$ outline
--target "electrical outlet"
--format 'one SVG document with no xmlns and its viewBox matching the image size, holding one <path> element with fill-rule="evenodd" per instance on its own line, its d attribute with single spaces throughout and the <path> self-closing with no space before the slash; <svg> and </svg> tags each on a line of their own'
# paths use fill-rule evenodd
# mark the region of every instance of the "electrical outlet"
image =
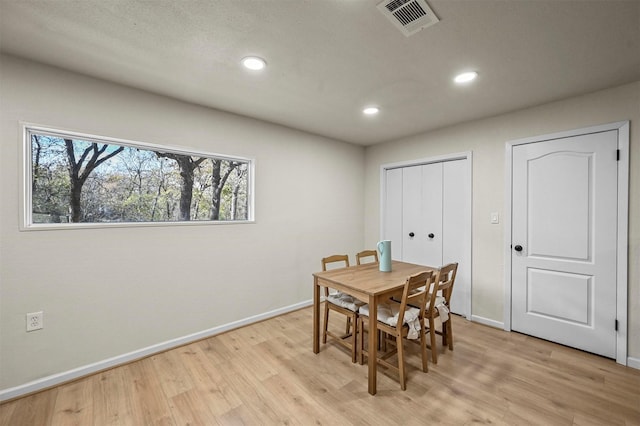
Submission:
<svg viewBox="0 0 640 426">
<path fill-rule="evenodd" d="M 38 311 L 40 312 L 28 313 L 26 316 L 26 331 L 28 332 L 38 330 L 43 328 L 43 315 L 44 315 L 43 311 Z"/>
</svg>

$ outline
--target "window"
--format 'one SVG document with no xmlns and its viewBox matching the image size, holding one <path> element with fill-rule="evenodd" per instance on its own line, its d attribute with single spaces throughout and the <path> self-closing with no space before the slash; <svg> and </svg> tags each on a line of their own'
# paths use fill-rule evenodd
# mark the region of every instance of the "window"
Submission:
<svg viewBox="0 0 640 426">
<path fill-rule="evenodd" d="M 27 165 L 25 176 L 25 224 L 27 228 L 51 228 L 109 224 L 239 222 L 252 220 L 252 163 L 249 159 L 186 151 L 160 146 L 64 132 L 27 126 L 25 130 L 25 158 Z"/>
</svg>

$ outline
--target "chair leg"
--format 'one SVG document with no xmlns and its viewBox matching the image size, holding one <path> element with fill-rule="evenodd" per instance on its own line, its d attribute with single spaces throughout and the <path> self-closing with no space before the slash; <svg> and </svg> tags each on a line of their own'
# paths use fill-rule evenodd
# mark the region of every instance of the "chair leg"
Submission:
<svg viewBox="0 0 640 426">
<path fill-rule="evenodd" d="M 426 344 L 426 329 L 424 326 L 424 322 L 422 322 L 421 325 L 421 329 L 420 342 L 422 354 L 422 364 L 423 372 L 427 373 L 428 371 L 428 358 Z"/>
<path fill-rule="evenodd" d="M 359 338 L 358 336 L 359 344 L 358 342 L 359 360 L 359 364 L 362 365 L 364 364 L 364 336 L 363 319 L 362 317 L 358 317 L 357 322 L 358 322 Z"/>
<path fill-rule="evenodd" d="M 444 322 L 442 322 L 442 343 L 443 347 L 446 347 L 447 345 L 447 339 L 448 327 L 447 325 L 448 321 Z"/>
<path fill-rule="evenodd" d="M 453 338 L 452 325 L 452 321 L 450 317 L 449 319 L 446 324 L 447 324 L 447 328 L 446 326 L 447 332 L 447 336 L 448 346 L 450 350 L 453 350 Z"/>
<path fill-rule="evenodd" d="M 356 317 L 354 317 L 353 322 L 353 329 L 351 338 L 352 344 L 352 363 L 356 363 L 357 357 L 357 335 L 359 330 L 358 323 Z M 349 322 L 350 322 L 351 318 L 348 318 Z"/>
<path fill-rule="evenodd" d="M 350 331 L 351 327 L 351 318 L 349 317 L 347 317 L 346 322 L 346 326 L 345 335 L 348 335 Z"/>
<path fill-rule="evenodd" d="M 436 337 L 435 322 L 433 318 L 429 318 L 430 339 L 431 345 L 432 360 L 434 364 L 437 364 L 437 354 Z"/>
<path fill-rule="evenodd" d="M 403 338 L 401 334 L 396 335 L 396 339 L 397 353 L 399 372 L 401 389 L 406 391 L 406 376 L 404 355 Z"/>
<path fill-rule="evenodd" d="M 323 344 L 326 344 L 327 340 L 328 322 L 329 313 L 329 309 L 328 304 L 330 302 L 325 301 L 324 318 L 323 330 L 322 341 Z"/>
</svg>

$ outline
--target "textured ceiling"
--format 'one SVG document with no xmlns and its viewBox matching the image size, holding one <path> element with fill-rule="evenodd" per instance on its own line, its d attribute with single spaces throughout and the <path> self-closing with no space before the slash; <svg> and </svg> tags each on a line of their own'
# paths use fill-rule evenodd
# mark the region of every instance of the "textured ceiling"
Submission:
<svg viewBox="0 0 640 426">
<path fill-rule="evenodd" d="M 640 80 L 640 1 L 592 0 L 428 0 L 440 22 L 407 38 L 375 8 L 379 0 L 189 0 L 185 1 L 83 0 L 0 0 L 0 48 L 3 52 L 191 102 L 354 143 L 370 145 L 469 120 L 473 120 L 626 83 Z M 240 58 L 252 54 L 264 57 L 269 65 L 261 75 L 241 69 Z M 451 83 L 455 73 L 473 68 L 480 76 L 474 84 L 462 87 Z M 367 104 L 378 104 L 382 110 L 377 117 L 364 117 L 360 110 Z"/>
</svg>

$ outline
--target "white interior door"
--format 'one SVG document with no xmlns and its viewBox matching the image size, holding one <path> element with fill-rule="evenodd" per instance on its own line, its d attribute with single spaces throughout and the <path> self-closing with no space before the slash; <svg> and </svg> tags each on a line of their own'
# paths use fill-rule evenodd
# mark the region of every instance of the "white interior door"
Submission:
<svg viewBox="0 0 640 426">
<path fill-rule="evenodd" d="M 514 146 L 512 152 L 512 192 L 511 325 L 514 330 L 609 357 L 616 357 L 616 315 L 617 179 L 617 131 L 609 131 Z"/>
</svg>

